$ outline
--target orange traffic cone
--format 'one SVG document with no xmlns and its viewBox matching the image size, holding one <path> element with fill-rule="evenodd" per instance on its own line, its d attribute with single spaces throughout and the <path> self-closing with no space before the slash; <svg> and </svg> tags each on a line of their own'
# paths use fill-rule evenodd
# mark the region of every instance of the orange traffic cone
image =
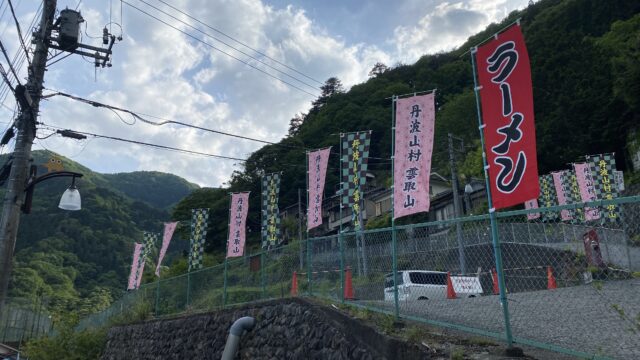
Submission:
<svg viewBox="0 0 640 360">
<path fill-rule="evenodd" d="M 493 294 L 499 294 L 499 288 L 497 272 L 496 271 L 494 267 L 491 271 L 493 284 Z"/>
<path fill-rule="evenodd" d="M 556 280 L 553 274 L 553 270 L 551 266 L 548 266 L 547 268 L 547 272 L 548 288 L 549 290 L 558 288 L 557 287 L 557 285 Z"/>
<path fill-rule="evenodd" d="M 347 267 L 345 271 L 345 275 L 344 294 L 344 299 L 347 300 L 354 300 L 354 292 L 352 284 L 352 275 L 351 268 Z"/>
<path fill-rule="evenodd" d="M 450 272 L 447 272 L 447 299 L 456 299 L 457 297 L 455 290 L 454 290 L 450 274 Z"/>
<path fill-rule="evenodd" d="M 295 270 L 293 273 L 292 279 L 291 290 L 291 296 L 297 296 L 298 288 L 297 274 Z"/>
</svg>

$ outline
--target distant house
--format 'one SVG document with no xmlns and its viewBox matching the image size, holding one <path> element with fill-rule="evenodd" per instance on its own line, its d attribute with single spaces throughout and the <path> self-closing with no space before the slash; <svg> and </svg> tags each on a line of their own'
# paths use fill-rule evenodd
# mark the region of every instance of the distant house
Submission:
<svg viewBox="0 0 640 360">
<path fill-rule="evenodd" d="M 366 205 L 365 203 L 366 211 L 370 216 L 368 218 L 372 218 L 386 214 L 391 212 L 392 208 L 392 194 L 391 189 L 385 189 L 381 191 L 371 193 L 369 197 L 365 197 Z M 430 178 L 430 183 L 429 194 L 431 199 L 451 190 L 451 186 L 444 177 L 435 172 L 432 172 Z"/>
<path fill-rule="evenodd" d="M 336 189 L 331 196 L 326 196 L 329 192 L 325 191 L 325 197 L 323 201 L 322 214 L 323 224 L 313 230 L 311 236 L 319 236 L 337 234 L 341 225 L 344 232 L 353 229 L 351 212 L 347 209 L 342 209 L 342 215 L 340 211 L 340 190 Z M 431 203 L 428 217 L 429 221 L 454 219 L 455 215 L 452 191 L 450 181 L 434 171 L 430 178 L 430 187 L 429 191 Z M 391 189 L 378 186 L 374 174 L 368 174 L 368 184 L 364 189 L 364 210 L 362 214 L 362 219 L 365 224 L 369 220 L 390 213 L 392 209 L 392 196 Z M 463 213 L 468 214 L 470 209 L 484 202 L 485 198 L 484 183 L 476 179 L 472 179 L 470 184 L 472 190 L 470 194 L 464 194 L 464 185 L 459 190 Z M 283 219 L 294 219 L 298 222 L 298 204 L 296 203 L 281 210 L 280 215 Z M 284 242 L 298 237 L 297 232 L 291 233 L 283 229 Z M 302 213 L 303 229 L 306 228 L 306 204 L 304 200 L 301 209 Z"/>
</svg>

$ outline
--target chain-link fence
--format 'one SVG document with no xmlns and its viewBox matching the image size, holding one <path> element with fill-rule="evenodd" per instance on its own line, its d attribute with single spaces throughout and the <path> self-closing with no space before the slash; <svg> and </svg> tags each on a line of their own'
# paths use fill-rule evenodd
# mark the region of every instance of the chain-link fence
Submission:
<svg viewBox="0 0 640 360">
<path fill-rule="evenodd" d="M 84 320 L 83 325 L 103 323 L 136 301 L 148 303 L 157 316 L 193 311 L 205 311 L 253 301 L 293 296 L 311 296 L 331 299 L 408 319 L 494 337 L 510 343 L 531 345 L 582 357 L 632 359 L 640 358 L 640 210 L 640 197 L 636 196 L 588 204 L 593 208 L 616 211 L 600 211 L 601 218 L 587 222 L 580 219 L 585 204 L 506 212 L 441 221 L 313 238 L 253 255 L 229 260 L 224 264 L 142 286 L 140 290 L 131 293 L 105 312 Z M 567 209 L 576 220 L 561 221 L 558 214 Z"/>
<path fill-rule="evenodd" d="M 46 298 L 28 299 L 9 298 L 0 309 L 0 343 L 21 343 L 32 338 L 37 338 L 50 333 L 52 329 L 52 320 L 50 315 L 45 309 L 47 302 Z"/>
</svg>

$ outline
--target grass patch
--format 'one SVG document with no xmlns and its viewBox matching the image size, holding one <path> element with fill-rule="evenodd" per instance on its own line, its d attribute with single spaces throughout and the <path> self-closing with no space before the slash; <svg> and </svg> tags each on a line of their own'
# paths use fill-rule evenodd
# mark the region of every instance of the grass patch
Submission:
<svg viewBox="0 0 640 360">
<path fill-rule="evenodd" d="M 453 348 L 450 354 L 450 359 L 453 360 L 464 360 L 465 356 L 464 355 L 464 350 L 460 348 Z"/>
</svg>

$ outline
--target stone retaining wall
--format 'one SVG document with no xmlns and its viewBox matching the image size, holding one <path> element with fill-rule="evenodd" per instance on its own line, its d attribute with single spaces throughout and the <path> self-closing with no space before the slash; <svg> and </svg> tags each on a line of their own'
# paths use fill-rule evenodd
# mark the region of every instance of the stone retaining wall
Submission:
<svg viewBox="0 0 640 360">
<path fill-rule="evenodd" d="M 220 359 L 231 323 L 242 316 L 254 316 L 257 321 L 256 327 L 242 338 L 238 359 L 426 359 L 428 355 L 415 346 L 384 335 L 356 320 L 332 309 L 298 298 L 263 302 L 221 311 L 114 327 L 109 331 L 107 345 L 102 360 L 144 359 Z"/>
</svg>

